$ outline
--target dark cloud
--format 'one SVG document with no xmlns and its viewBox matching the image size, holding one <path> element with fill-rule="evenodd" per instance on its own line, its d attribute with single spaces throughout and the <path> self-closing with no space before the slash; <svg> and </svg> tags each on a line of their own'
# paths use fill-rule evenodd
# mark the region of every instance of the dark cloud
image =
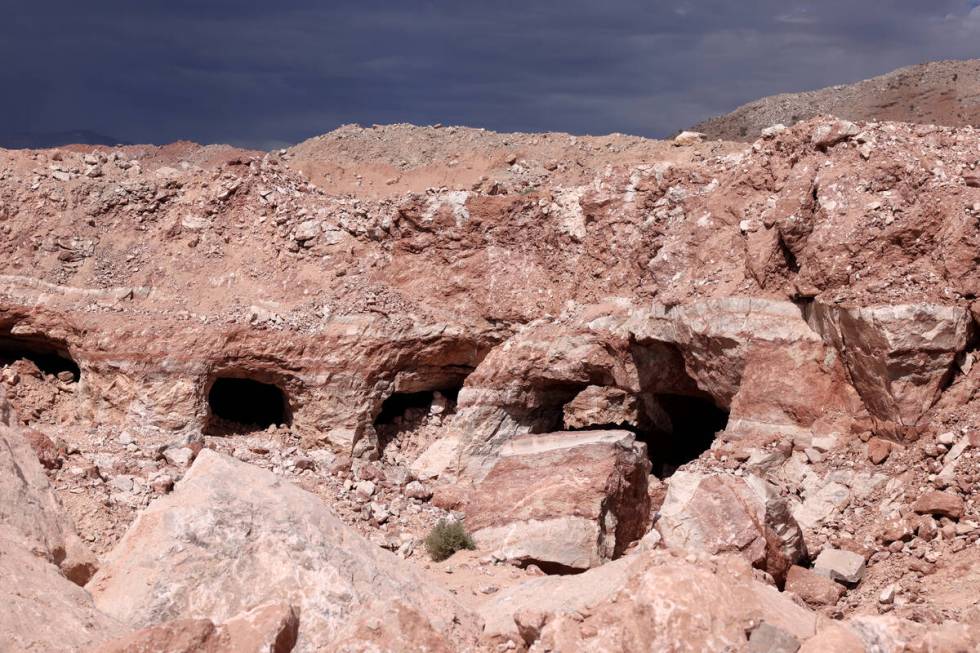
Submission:
<svg viewBox="0 0 980 653">
<path fill-rule="evenodd" d="M 980 57 L 980 11 L 975 0 L 826 0 L 804 1 L 638 0 L 498 0 L 494 2 L 362 0 L 358 2 L 213 0 L 106 0 L 96 3 L 41 0 L 17 5 L 0 24 L 0 83 L 6 97 L 0 105 L 0 134 L 88 129 L 136 142 L 164 142 L 180 138 L 268 147 L 325 132 L 343 123 L 401 122 L 463 124 L 502 130 L 560 130 L 582 133 L 622 132 L 661 136 L 760 96 L 852 81 L 930 59 Z"/>
</svg>

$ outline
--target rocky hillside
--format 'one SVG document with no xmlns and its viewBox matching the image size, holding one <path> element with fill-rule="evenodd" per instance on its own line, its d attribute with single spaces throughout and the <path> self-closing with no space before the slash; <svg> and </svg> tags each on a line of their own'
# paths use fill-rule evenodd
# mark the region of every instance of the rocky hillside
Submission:
<svg viewBox="0 0 980 653">
<path fill-rule="evenodd" d="M 692 128 L 714 139 L 753 141 L 763 129 L 776 124 L 792 125 L 819 115 L 833 115 L 853 121 L 892 121 L 960 127 L 965 126 L 980 126 L 980 59 L 960 61 L 938 61 L 902 68 L 884 75 L 851 84 L 835 86 L 807 92 L 781 94 L 760 99 L 742 106 L 730 113 L 704 121 Z"/>
<path fill-rule="evenodd" d="M 0 152 L 0 579 L 0 651 L 827 651 L 975 650 L 980 644 L 980 507 L 973 492 L 980 477 L 980 136 L 976 129 L 820 118 L 769 132 L 752 144 L 649 141 L 632 137 L 504 134 L 448 127 L 347 127 L 286 150 L 268 153 L 190 144 Z M 476 547 L 436 561 L 427 553 L 426 536 L 439 523 L 461 523 Z"/>
</svg>

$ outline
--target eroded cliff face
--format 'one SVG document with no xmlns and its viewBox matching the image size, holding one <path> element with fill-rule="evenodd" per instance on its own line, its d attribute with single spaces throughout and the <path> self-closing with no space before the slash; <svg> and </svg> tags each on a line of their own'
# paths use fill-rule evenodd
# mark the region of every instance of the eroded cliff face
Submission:
<svg viewBox="0 0 980 653">
<path fill-rule="evenodd" d="M 886 123 L 860 124 L 820 117 L 745 146 L 718 142 L 678 146 L 631 138 L 505 135 L 454 129 L 348 128 L 275 154 L 191 145 L 0 152 L 0 362 L 14 421 L 40 431 L 35 448 L 92 548 L 106 552 L 150 499 L 169 493 L 204 447 L 298 481 L 374 542 L 412 560 L 419 535 L 440 516 L 466 517 L 491 568 L 510 560 L 525 573 L 599 571 L 610 561 L 663 548 L 678 555 L 736 555 L 782 590 L 825 550 L 847 549 L 871 564 L 866 578 L 828 610 L 839 617 L 868 608 L 929 620 L 950 600 L 910 590 L 913 578 L 931 575 L 940 559 L 964 560 L 980 536 L 971 490 L 978 471 L 980 263 L 980 131 Z M 133 628 L 179 617 L 223 622 L 285 592 L 222 610 L 143 610 Z M 516 647 L 580 640 L 565 622 L 543 622 L 510 637 Z M 913 508 L 926 491 L 945 492 L 961 510 Z M 431 637 L 473 643 L 440 621 Z M 879 602 L 879 591 L 898 583 L 900 599 Z M 609 606 L 594 620 L 597 633 L 609 628 Z M 800 642 L 817 631 L 789 628 Z M 628 600 L 646 601 L 635 587 Z"/>
<path fill-rule="evenodd" d="M 70 151 L 6 152 L 1 193 L 4 239 L 4 348 L 49 344 L 72 357 L 82 370 L 78 407 L 84 417 L 131 418 L 166 429 L 205 429 L 209 386 L 220 376 L 248 376 L 280 386 L 297 429 L 315 428 L 336 444 L 370 436 L 370 423 L 387 393 L 458 387 L 493 347 L 534 321 L 553 320 L 584 305 L 617 302 L 638 310 L 658 303 L 681 316 L 672 327 L 687 341 L 689 374 L 726 406 L 734 394 L 733 380 L 694 353 L 724 314 L 698 302 L 753 297 L 795 301 L 822 338 L 838 350 L 865 399 L 883 419 L 914 423 L 935 399 L 942 378 L 970 338 L 969 304 L 978 291 L 977 244 L 976 137 L 972 131 L 815 121 L 722 156 L 664 153 L 665 160 L 606 167 L 585 183 L 565 187 L 560 167 L 551 178 L 519 173 L 538 165 L 515 154 L 495 190 L 442 188 L 364 200 L 315 187 L 292 169 L 313 166 L 299 154 L 269 155 L 185 144 L 82 154 Z M 905 351 L 928 350 L 934 368 L 905 388 L 888 378 L 929 362 L 899 360 Z M 926 329 L 919 342 L 903 342 L 903 329 Z M 803 342 L 806 329 L 782 337 Z M 925 385 L 918 400 L 904 396 Z"/>
</svg>

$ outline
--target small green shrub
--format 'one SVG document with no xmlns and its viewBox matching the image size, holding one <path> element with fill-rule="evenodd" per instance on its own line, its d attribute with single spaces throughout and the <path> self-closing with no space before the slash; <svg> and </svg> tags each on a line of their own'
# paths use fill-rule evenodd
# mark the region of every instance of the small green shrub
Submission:
<svg viewBox="0 0 980 653">
<path fill-rule="evenodd" d="M 432 529 L 424 541 L 425 548 L 433 560 L 437 562 L 445 560 L 460 550 L 472 550 L 476 548 L 473 539 L 466 531 L 462 523 L 457 521 L 451 523 L 441 519 Z"/>
</svg>

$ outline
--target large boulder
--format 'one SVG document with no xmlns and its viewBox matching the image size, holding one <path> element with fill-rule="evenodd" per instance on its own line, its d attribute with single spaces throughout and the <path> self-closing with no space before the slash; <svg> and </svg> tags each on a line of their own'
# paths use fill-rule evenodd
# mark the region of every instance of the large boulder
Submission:
<svg viewBox="0 0 980 653">
<path fill-rule="evenodd" d="M 95 559 L 75 533 L 73 525 L 56 498 L 38 459 L 21 430 L 10 424 L 15 422 L 5 397 L 0 390 L 0 606 L 0 651 L 74 651 L 118 633 L 122 626 L 96 609 L 88 593 L 79 586 L 94 573 Z"/>
<path fill-rule="evenodd" d="M 301 615 L 296 652 L 340 649 L 341 629 L 353 622 L 402 606 L 427 624 L 426 638 L 434 633 L 449 643 L 455 631 L 463 637 L 471 624 L 470 616 L 447 594 L 430 586 L 401 560 L 375 546 L 348 528 L 315 496 L 287 483 L 272 473 L 204 449 L 173 493 L 154 502 L 139 516 L 88 586 L 99 609 L 137 629 L 170 619 L 208 619 L 219 624 L 255 606 L 273 600 L 298 607 Z M 404 647 L 411 649 L 414 629 L 401 633 Z"/>
<path fill-rule="evenodd" d="M 972 320 L 964 308 L 931 304 L 910 304 L 861 307 L 846 307 L 815 302 L 809 313 L 809 323 L 840 352 L 853 384 L 869 410 L 877 419 L 913 426 L 935 402 L 944 382 L 949 378 L 955 359 L 968 345 Z"/>
<path fill-rule="evenodd" d="M 598 386 L 588 386 L 563 408 L 563 422 L 567 428 L 576 429 L 594 427 L 598 425 L 609 425 L 638 427 L 640 423 L 639 411 L 636 395 L 617 388 Z"/>
<path fill-rule="evenodd" d="M 596 566 L 621 554 L 629 544 L 641 537 L 649 527 L 650 509 L 647 480 L 651 467 L 644 444 L 636 442 L 634 434 L 624 431 L 581 431 L 519 436 L 501 446 L 495 463 L 483 478 L 471 483 L 464 478 L 456 486 L 436 495 L 436 502 L 463 511 L 479 547 L 502 557 L 562 570 L 581 570 Z"/>
<path fill-rule="evenodd" d="M 786 503 L 769 483 L 753 477 L 748 481 L 740 477 L 679 471 L 670 478 L 667 492 L 656 526 L 668 548 L 710 554 L 737 553 L 752 565 L 766 570 L 778 579 L 782 579 L 790 567 L 805 555 L 803 536 Z"/>
<path fill-rule="evenodd" d="M 767 623 L 802 641 L 814 635 L 817 616 L 771 587 L 755 580 L 750 566 L 736 557 L 729 556 L 694 564 L 666 551 L 654 551 L 625 557 L 579 575 L 536 579 L 505 590 L 479 609 L 485 621 L 484 634 L 490 642 L 514 642 L 522 651 L 526 647 L 533 651 L 629 651 L 633 652 L 746 650 L 748 632 L 759 623 Z"/>
<path fill-rule="evenodd" d="M 591 385 L 597 393 L 601 388 L 638 390 L 637 370 L 632 361 L 626 336 L 611 334 L 605 324 L 597 326 L 586 323 L 587 316 L 560 320 L 539 320 L 527 325 L 500 346 L 492 350 L 468 378 L 460 394 L 453 428 L 458 432 L 465 454 L 463 463 L 471 477 L 487 470 L 495 462 L 497 449 L 510 438 L 529 433 L 539 433 L 562 430 L 564 407 Z M 591 309 L 624 320 L 629 307 L 604 305 Z M 572 415 L 572 423 L 580 423 Z"/>
</svg>

